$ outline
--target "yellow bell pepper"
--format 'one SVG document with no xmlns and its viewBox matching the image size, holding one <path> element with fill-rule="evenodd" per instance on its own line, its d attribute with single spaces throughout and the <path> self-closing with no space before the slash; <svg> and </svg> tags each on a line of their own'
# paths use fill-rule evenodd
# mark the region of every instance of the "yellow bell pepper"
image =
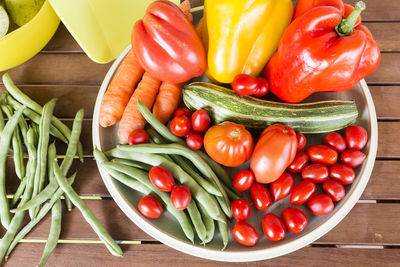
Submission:
<svg viewBox="0 0 400 267">
<path fill-rule="evenodd" d="M 198 30 L 208 51 L 208 66 L 207 75 L 212 80 L 223 83 L 231 83 L 236 75 L 241 74 L 258 75 L 276 50 L 280 39 L 292 19 L 293 9 L 292 0 L 205 0 L 204 11 L 204 16 L 198 28 Z"/>
</svg>

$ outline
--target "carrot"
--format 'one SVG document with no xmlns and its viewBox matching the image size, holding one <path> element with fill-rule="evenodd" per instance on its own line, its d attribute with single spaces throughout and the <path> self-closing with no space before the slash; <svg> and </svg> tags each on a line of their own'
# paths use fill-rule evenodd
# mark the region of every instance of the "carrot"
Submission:
<svg viewBox="0 0 400 267">
<path fill-rule="evenodd" d="M 141 66 L 132 50 L 131 50 L 122 62 L 112 80 L 103 98 L 100 110 L 100 116 L 99 118 L 101 127 L 107 127 L 113 125 L 121 118 L 125 108 L 137 84 L 141 78 L 145 70 Z"/>
<path fill-rule="evenodd" d="M 189 20 L 191 22 L 193 22 L 193 17 L 190 10 L 191 9 L 191 5 L 189 0 L 186 0 L 182 2 L 179 7 L 180 7 L 181 10 Z"/>
<path fill-rule="evenodd" d="M 161 85 L 161 81 L 158 80 L 150 75 L 149 73 L 145 72 L 141 80 L 136 89 L 132 95 L 126 107 L 119 125 L 118 134 L 120 144 L 127 144 L 129 135 L 133 131 L 139 129 L 143 129 L 146 123 L 144 118 L 137 107 L 137 101 L 139 100 L 145 104 L 151 110 L 157 94 Z"/>
<path fill-rule="evenodd" d="M 157 119 L 164 124 L 171 118 L 175 110 L 178 106 L 182 98 L 182 90 L 185 83 L 174 84 L 163 82 L 160 88 L 159 94 L 157 96 L 152 112 Z"/>
</svg>

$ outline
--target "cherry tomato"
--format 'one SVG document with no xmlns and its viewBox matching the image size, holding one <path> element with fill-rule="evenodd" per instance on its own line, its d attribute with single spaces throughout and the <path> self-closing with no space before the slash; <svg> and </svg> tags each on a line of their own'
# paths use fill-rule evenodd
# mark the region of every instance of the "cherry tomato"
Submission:
<svg viewBox="0 0 400 267">
<path fill-rule="evenodd" d="M 293 173 L 300 173 L 307 165 L 309 160 L 308 155 L 304 152 L 300 152 L 302 151 L 298 152 L 297 152 L 295 157 L 291 164 L 288 167 L 289 171 Z"/>
<path fill-rule="evenodd" d="M 314 182 L 315 183 L 321 183 L 327 180 L 328 178 L 328 168 L 324 165 L 320 164 L 316 163 L 318 164 L 313 164 L 309 165 L 303 169 L 302 174 L 302 178 L 304 179 L 308 179 Z"/>
<path fill-rule="evenodd" d="M 353 168 L 360 166 L 364 161 L 366 157 L 366 156 L 363 152 L 356 150 L 345 150 L 341 155 L 341 162 Z"/>
<path fill-rule="evenodd" d="M 306 152 L 309 157 L 310 161 L 314 163 L 321 163 L 329 166 L 335 164 L 338 158 L 338 153 L 333 149 L 325 145 L 312 145 L 308 147 L 307 146 Z"/>
<path fill-rule="evenodd" d="M 241 221 L 236 223 L 232 231 L 232 233 L 235 239 L 241 244 L 247 246 L 254 246 L 257 242 L 259 237 L 255 229 L 249 224 Z"/>
<path fill-rule="evenodd" d="M 129 134 L 128 141 L 129 145 L 143 144 L 148 143 L 148 138 L 149 138 L 148 134 L 145 130 L 141 129 L 137 129 Z"/>
<path fill-rule="evenodd" d="M 287 229 L 293 233 L 299 233 L 304 230 L 304 229 L 307 225 L 308 222 L 307 217 L 302 211 L 294 207 L 288 207 L 282 212 L 281 216 L 284 223 Z"/>
<path fill-rule="evenodd" d="M 368 135 L 366 130 L 363 127 L 359 126 L 350 126 L 345 129 L 344 133 L 344 137 L 346 141 L 347 147 L 350 149 L 360 150 L 363 149 L 366 144 L 368 139 Z"/>
<path fill-rule="evenodd" d="M 242 199 L 238 199 L 234 201 L 233 201 L 231 205 L 231 209 L 233 217 L 239 221 L 244 221 L 248 219 L 250 217 L 251 209 L 250 205 L 246 200 Z"/>
<path fill-rule="evenodd" d="M 260 98 L 264 97 L 268 92 L 269 90 L 269 86 L 268 81 L 264 78 L 257 78 L 258 84 L 258 86 L 256 92 L 253 94 L 252 95 L 253 97 Z"/>
<path fill-rule="evenodd" d="M 345 194 L 345 190 L 342 184 L 335 180 L 328 180 L 323 183 L 323 189 L 326 194 L 329 195 L 334 202 L 337 202 L 344 198 Z"/>
<path fill-rule="evenodd" d="M 191 118 L 192 112 L 188 108 L 184 107 L 179 107 L 179 108 L 175 110 L 174 115 L 174 117 L 177 117 L 182 115 L 188 117 L 186 118 Z"/>
<path fill-rule="evenodd" d="M 207 153 L 213 160 L 225 166 L 234 167 L 241 165 L 251 158 L 254 146 L 253 139 L 249 131 L 242 125 L 227 121 L 209 128 L 204 137 L 204 146 Z"/>
<path fill-rule="evenodd" d="M 207 130 L 209 127 L 211 123 L 211 120 L 207 112 L 201 109 L 194 112 L 191 117 L 192 128 L 197 131 L 201 132 Z"/>
<path fill-rule="evenodd" d="M 251 170 L 243 170 L 241 171 L 240 171 L 234 176 L 233 181 L 233 185 L 235 189 L 241 192 L 244 191 L 248 190 L 250 188 L 254 181 L 254 175 Z"/>
<path fill-rule="evenodd" d="M 200 135 L 196 133 L 192 133 L 194 134 L 189 134 L 186 138 L 186 142 L 189 147 L 195 150 L 196 150 L 200 149 L 203 145 L 203 137 Z"/>
<path fill-rule="evenodd" d="M 286 235 L 286 231 L 285 226 L 281 219 L 276 215 L 272 213 L 268 213 L 263 217 L 262 222 L 263 231 L 267 238 L 272 241 L 278 241 L 283 239 Z"/>
<path fill-rule="evenodd" d="M 171 201 L 173 205 L 176 209 L 181 210 L 186 209 L 189 204 L 190 204 L 191 200 L 191 194 L 189 190 L 189 189 L 184 186 L 178 186 L 174 188 L 171 193 Z"/>
<path fill-rule="evenodd" d="M 178 136 L 183 136 L 187 135 L 190 131 L 191 127 L 191 123 L 189 118 L 183 115 L 179 115 L 181 116 L 174 117 L 171 122 L 170 127 L 171 132 L 175 135 Z"/>
<path fill-rule="evenodd" d="M 343 184 L 350 184 L 354 181 L 355 177 L 355 173 L 353 169 L 350 167 L 344 164 L 335 164 L 329 168 L 329 175 L 332 179 L 336 179 L 339 182 Z"/>
<path fill-rule="evenodd" d="M 310 180 L 306 180 L 302 181 L 294 188 L 290 197 L 290 203 L 293 205 L 299 205 L 304 203 L 308 201 L 314 194 L 316 190 L 316 187 L 314 183 Z"/>
<path fill-rule="evenodd" d="M 159 189 L 166 192 L 171 192 L 175 186 L 175 183 L 173 178 L 169 171 L 164 168 L 160 166 L 154 166 L 149 172 L 149 177 L 153 185 Z"/>
<path fill-rule="evenodd" d="M 234 79 L 232 83 L 232 87 L 235 92 L 239 95 L 251 95 L 256 93 L 258 89 L 258 82 L 257 78 L 254 77 L 249 75 L 243 74 L 238 74 Z"/>
<path fill-rule="evenodd" d="M 300 151 L 304 149 L 306 145 L 307 141 L 306 142 L 306 138 L 303 134 L 299 133 L 296 133 L 297 143 L 297 151 Z"/>
<path fill-rule="evenodd" d="M 256 182 L 254 182 L 250 189 L 250 195 L 253 202 L 255 206 L 258 210 L 264 210 L 270 207 L 271 203 L 272 203 L 270 195 L 267 189 L 262 185 Z"/>
<path fill-rule="evenodd" d="M 163 208 L 159 201 L 154 197 L 149 195 L 148 195 L 142 198 L 139 202 L 138 207 L 139 211 L 145 216 L 149 218 L 159 218 L 163 211 Z"/>
<path fill-rule="evenodd" d="M 272 197 L 274 201 L 278 201 L 288 196 L 292 191 L 294 187 L 294 183 L 295 183 L 293 178 L 290 174 L 286 173 L 283 173 L 280 178 L 270 184 L 270 189 Z"/>
<path fill-rule="evenodd" d="M 324 137 L 323 142 L 326 145 L 330 147 L 340 153 L 344 151 L 346 148 L 346 143 L 342 135 L 336 132 L 331 132 Z"/>
<path fill-rule="evenodd" d="M 319 215 L 320 216 L 329 214 L 333 209 L 334 205 L 332 200 L 328 195 L 324 194 L 318 194 L 311 198 L 307 203 L 307 205 L 311 213 L 315 215 Z"/>
</svg>

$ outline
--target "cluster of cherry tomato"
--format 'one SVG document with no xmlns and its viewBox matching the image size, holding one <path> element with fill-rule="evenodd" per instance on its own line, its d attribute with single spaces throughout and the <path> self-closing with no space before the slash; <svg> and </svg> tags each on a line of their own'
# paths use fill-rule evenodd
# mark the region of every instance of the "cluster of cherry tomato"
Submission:
<svg viewBox="0 0 400 267">
<path fill-rule="evenodd" d="M 165 192 L 171 192 L 171 201 L 174 207 L 179 210 L 183 210 L 187 208 L 190 203 L 191 199 L 191 194 L 188 188 L 184 186 L 175 186 L 175 182 L 172 176 L 169 171 L 164 168 L 160 166 L 154 166 L 149 172 L 149 178 L 153 185 L 159 189 Z M 149 218 L 159 218 L 163 211 L 163 208 L 161 204 L 158 199 L 151 195 L 147 195 L 142 198 L 139 203 L 138 206 L 139 211 L 145 216 Z"/>
<path fill-rule="evenodd" d="M 175 135 L 181 137 L 186 137 L 186 142 L 189 147 L 195 150 L 201 149 L 203 145 L 203 138 L 202 134 L 208 129 L 212 121 L 206 111 L 200 109 L 192 113 L 188 108 L 184 107 L 180 107 L 174 112 L 174 117 L 171 122 L 170 127 L 171 132 Z"/>
<path fill-rule="evenodd" d="M 361 151 L 367 143 L 367 132 L 362 126 L 350 126 L 345 129 L 344 136 L 336 132 L 332 132 L 326 135 L 323 140 L 323 145 L 312 145 L 303 150 L 306 146 L 306 137 L 301 134 L 297 134 L 298 151 L 293 161 L 288 167 L 288 171 L 294 174 L 301 174 L 302 180 L 297 186 L 292 175 L 288 173 L 284 173 L 275 181 L 269 184 L 269 190 L 264 186 L 256 182 L 254 175 L 250 170 L 242 170 L 235 175 L 233 182 L 235 189 L 242 192 L 250 189 L 250 197 L 255 207 L 259 210 L 265 210 L 269 208 L 273 201 L 278 201 L 290 195 L 290 204 L 295 205 L 306 204 L 311 214 L 316 215 L 327 215 L 334 209 L 334 203 L 344 198 L 345 192 L 343 185 L 351 184 L 355 178 L 354 168 L 360 166 L 367 156 Z M 308 222 L 307 216 L 301 210 L 294 207 L 288 207 L 282 213 L 280 217 L 272 213 L 267 213 L 262 220 L 263 232 L 270 241 L 277 241 L 283 239 L 286 235 L 286 229 L 294 233 L 298 233 L 305 229 Z M 233 217 L 238 220 L 232 232 L 236 240 L 243 245 L 252 246 L 256 244 L 259 237 L 254 227 L 245 222 L 250 216 L 251 211 L 250 204 L 245 199 L 238 199 L 233 202 L 231 206 Z M 317 184 L 322 184 L 323 193 L 315 195 Z M 341 163 L 337 163 L 340 157 Z"/>
</svg>

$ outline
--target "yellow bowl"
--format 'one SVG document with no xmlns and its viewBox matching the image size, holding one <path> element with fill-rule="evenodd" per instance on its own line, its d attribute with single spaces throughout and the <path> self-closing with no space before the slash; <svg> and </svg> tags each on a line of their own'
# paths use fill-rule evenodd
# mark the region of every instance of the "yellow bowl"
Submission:
<svg viewBox="0 0 400 267">
<path fill-rule="evenodd" d="M 46 0 L 42 7 L 35 17 L 29 22 L 0 39 L 0 72 L 11 68 L 23 63 L 31 58 L 35 55 L 47 44 L 54 34 L 60 22 L 60 20 L 52 8 L 47 0 Z"/>
</svg>

